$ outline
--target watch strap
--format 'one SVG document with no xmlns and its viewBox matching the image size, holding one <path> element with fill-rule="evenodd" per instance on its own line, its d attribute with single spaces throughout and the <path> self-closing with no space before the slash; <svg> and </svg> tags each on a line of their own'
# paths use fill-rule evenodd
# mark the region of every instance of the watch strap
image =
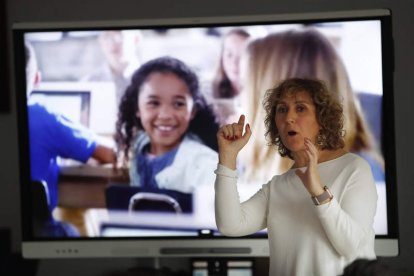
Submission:
<svg viewBox="0 0 414 276">
<path fill-rule="evenodd" d="M 332 199 L 333 197 L 332 193 L 330 191 L 327 186 L 325 186 L 323 187 L 324 191 L 321 195 L 316 196 L 312 196 L 311 198 L 315 205 L 321 205 L 321 203 L 328 199 Z"/>
</svg>

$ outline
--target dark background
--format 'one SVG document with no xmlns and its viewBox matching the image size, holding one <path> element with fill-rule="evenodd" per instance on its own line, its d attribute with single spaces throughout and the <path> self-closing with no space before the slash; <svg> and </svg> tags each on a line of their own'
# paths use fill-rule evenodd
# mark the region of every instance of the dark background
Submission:
<svg viewBox="0 0 414 276">
<path fill-rule="evenodd" d="M 288 1 L 214 0 L 203 1 L 185 0 L 166 1 L 158 0 L 124 0 L 120 1 L 102 0 L 73 0 L 69 1 L 43 0 L 1 0 L 7 4 L 7 33 L 9 50 L 12 51 L 11 34 L 11 25 L 15 22 L 54 22 L 65 21 L 122 20 L 152 18 L 165 18 L 240 15 L 248 15 L 334 11 L 387 8 L 391 9 L 393 16 L 393 29 L 395 56 L 394 86 L 395 102 L 396 154 L 398 187 L 400 234 L 400 256 L 383 259 L 391 267 L 414 273 L 414 208 L 411 203 L 414 196 L 414 171 L 412 167 L 414 152 L 414 129 L 413 125 L 414 111 L 413 67 L 414 25 L 414 0 L 347 0 L 292 0 Z M 0 228 L 11 228 L 12 252 L 20 251 L 20 217 L 17 126 L 12 76 L 11 72 L 9 78 L 11 101 L 10 111 L 0 114 Z M 109 271 L 122 270 L 135 265 L 142 266 L 153 265 L 154 260 L 148 258 L 134 259 L 112 259 L 82 259 L 44 260 L 38 263 L 38 275 L 107 275 Z M 189 259 L 172 258 L 159 260 L 160 266 L 167 266 L 173 269 L 188 269 Z M 256 259 L 262 275 L 267 273 L 267 258 Z M 1 66 L 5 66 L 13 73 L 12 55 L 10 51 L 5 65 L 1 59 Z M 6 91 L 0 91 L 2 98 Z"/>
<path fill-rule="evenodd" d="M 8 64 L 7 59 L 8 61 L 8 45 L 6 37 L 7 37 L 7 25 L 6 6 L 6 2 L 2 0 L 0 2 L 0 114 L 9 112 L 11 103 L 10 102 L 10 96 L 11 92 L 9 88 Z"/>
</svg>

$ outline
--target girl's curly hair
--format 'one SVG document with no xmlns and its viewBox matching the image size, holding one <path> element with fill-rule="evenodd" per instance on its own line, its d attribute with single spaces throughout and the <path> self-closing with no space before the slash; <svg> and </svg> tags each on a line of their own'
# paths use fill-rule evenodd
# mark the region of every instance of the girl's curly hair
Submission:
<svg viewBox="0 0 414 276">
<path fill-rule="evenodd" d="M 333 94 L 329 92 L 326 86 L 322 81 L 314 79 L 295 78 L 291 78 L 283 81 L 274 88 L 267 90 L 263 101 L 263 105 L 266 113 L 264 122 L 266 131 L 265 135 L 270 145 L 276 146 L 281 156 L 283 157 L 287 156 L 292 159 L 291 151 L 284 145 L 281 139 L 275 123 L 276 111 L 277 106 L 285 96 L 305 91 L 310 95 L 315 106 L 316 116 L 318 123 L 321 127 L 317 140 L 317 146 L 324 151 L 325 149 L 332 150 L 345 147 L 344 136 L 345 132 L 343 128 L 344 122 L 343 108 L 339 101 Z"/>
</svg>

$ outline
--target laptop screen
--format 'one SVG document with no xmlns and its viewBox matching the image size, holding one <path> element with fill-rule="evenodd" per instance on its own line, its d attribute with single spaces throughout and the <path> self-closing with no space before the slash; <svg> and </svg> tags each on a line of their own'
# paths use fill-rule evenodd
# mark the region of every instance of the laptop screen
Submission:
<svg viewBox="0 0 414 276">
<path fill-rule="evenodd" d="M 44 90 L 36 90 L 31 93 L 30 101 L 38 102 L 49 109 L 51 111 L 55 113 L 59 113 L 63 115 L 67 118 L 74 122 L 80 123 L 86 127 L 89 127 L 90 123 L 90 91 L 64 91 L 50 90 L 52 91 Z"/>
</svg>

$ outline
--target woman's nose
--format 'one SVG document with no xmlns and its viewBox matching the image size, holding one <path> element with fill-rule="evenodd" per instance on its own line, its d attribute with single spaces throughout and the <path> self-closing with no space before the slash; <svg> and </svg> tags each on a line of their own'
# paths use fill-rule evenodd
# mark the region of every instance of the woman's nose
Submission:
<svg viewBox="0 0 414 276">
<path fill-rule="evenodd" d="M 286 118 L 286 122 L 291 123 L 295 122 L 296 115 L 295 114 L 295 113 L 289 110 L 286 115 L 287 115 Z"/>
</svg>

